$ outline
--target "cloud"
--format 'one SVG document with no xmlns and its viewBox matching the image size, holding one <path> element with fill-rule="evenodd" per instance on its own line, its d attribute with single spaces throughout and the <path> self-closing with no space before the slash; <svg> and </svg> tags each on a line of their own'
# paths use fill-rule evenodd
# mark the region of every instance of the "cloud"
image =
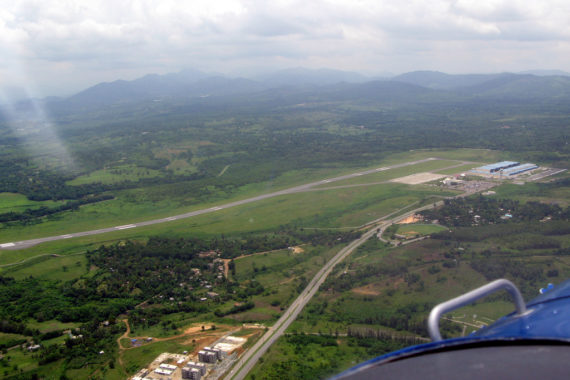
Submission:
<svg viewBox="0 0 570 380">
<path fill-rule="evenodd" d="M 112 80 L 120 76 L 128 78 L 151 71 L 166 72 L 189 66 L 220 71 L 232 71 L 263 66 L 281 68 L 286 65 L 318 65 L 351 70 L 399 70 L 404 67 L 424 68 L 438 62 L 443 72 L 459 65 L 456 57 L 476 51 L 478 55 L 498 54 L 505 67 L 501 70 L 516 70 L 522 63 L 515 60 L 521 56 L 532 58 L 522 51 L 530 48 L 537 57 L 549 57 L 549 62 L 559 62 L 561 69 L 568 69 L 569 59 L 560 47 L 570 39 L 570 4 L 560 0 L 533 2 L 522 0 L 380 0 L 317 0 L 311 1 L 213 0 L 132 0 L 128 1 L 98 0 L 83 1 L 77 0 L 5 0 L 0 11 L 0 79 L 9 77 L 9 66 L 18 65 L 44 88 L 55 88 L 54 80 L 67 72 L 65 87 L 78 89 L 89 81 Z M 471 71 L 495 66 L 461 66 Z M 480 56 L 473 56 L 473 61 L 480 61 Z"/>
</svg>

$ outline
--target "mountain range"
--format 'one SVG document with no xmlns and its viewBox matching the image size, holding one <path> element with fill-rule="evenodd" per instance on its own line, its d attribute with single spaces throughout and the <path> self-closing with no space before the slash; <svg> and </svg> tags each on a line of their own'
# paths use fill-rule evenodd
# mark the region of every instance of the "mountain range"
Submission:
<svg viewBox="0 0 570 380">
<path fill-rule="evenodd" d="M 120 80 L 95 85 L 67 98 L 47 98 L 42 101 L 57 114 L 137 104 L 143 102 L 195 101 L 202 98 L 227 99 L 231 97 L 242 99 L 250 97 L 260 100 L 264 97 L 274 98 L 280 96 L 316 98 L 323 100 L 371 99 L 379 101 L 392 101 L 404 102 L 473 99 L 489 99 L 537 101 L 541 102 L 570 100 L 570 74 L 558 71 L 552 72 L 539 71 L 523 73 L 471 74 L 455 75 L 434 71 L 416 71 L 388 78 L 371 78 L 354 72 L 326 69 L 315 70 L 302 68 L 293 68 L 259 76 L 253 79 L 228 77 L 220 74 L 210 74 L 190 69 L 164 75 L 150 74 L 131 81 Z M 24 102 L 19 106 L 24 109 L 28 103 Z"/>
</svg>

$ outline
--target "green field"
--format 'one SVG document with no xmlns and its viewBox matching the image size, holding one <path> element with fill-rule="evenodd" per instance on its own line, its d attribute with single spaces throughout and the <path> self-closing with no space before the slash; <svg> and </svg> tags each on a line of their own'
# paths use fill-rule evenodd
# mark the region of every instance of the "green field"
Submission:
<svg viewBox="0 0 570 380">
<path fill-rule="evenodd" d="M 441 170 L 437 170 L 433 171 L 436 173 L 443 174 L 449 174 L 449 175 L 467 172 L 469 170 L 482 165 L 483 164 L 480 163 L 476 164 L 471 164 L 463 165 L 453 168 L 445 169 Z"/>
<path fill-rule="evenodd" d="M 523 186 L 512 184 L 504 184 L 493 189 L 497 193 L 494 197 L 499 197 L 516 199 L 523 202 L 534 201 L 559 204 L 562 207 L 568 207 L 570 204 L 570 187 L 566 186 L 555 186 L 551 184 L 527 183 Z"/>
<path fill-rule="evenodd" d="M 3 346 L 10 347 L 16 342 L 23 340 L 27 340 L 28 338 L 29 337 L 23 335 L 11 333 L 6 333 L 0 332 L 0 346 Z"/>
<path fill-rule="evenodd" d="M 457 161 L 445 160 L 434 160 L 417 164 L 378 172 L 353 178 L 335 182 L 328 184 L 319 185 L 319 187 L 329 187 L 349 185 L 360 184 L 366 184 L 386 181 L 410 175 L 429 171 L 433 171 L 455 165 L 461 163 Z"/>
<path fill-rule="evenodd" d="M 30 200 L 25 196 L 20 194 L 10 193 L 5 193 L 0 193 L 0 214 L 10 212 L 22 212 L 28 209 L 35 209 L 43 206 L 46 207 L 50 207 L 58 205 L 63 202 L 45 201 L 34 201 Z"/>
<path fill-rule="evenodd" d="M 161 175 L 161 171 L 146 168 L 138 167 L 131 165 L 123 165 L 105 169 L 94 171 L 86 175 L 80 176 L 66 183 L 74 186 L 92 183 L 112 184 L 124 181 L 138 181 L 139 179 L 156 177 Z"/>
<path fill-rule="evenodd" d="M 56 256 L 49 255 L 47 256 L 42 256 L 25 262 L 21 264 L 0 268 L 0 273 L 11 276 L 16 279 L 22 279 L 31 276 L 42 279 L 68 281 L 79 277 L 89 271 L 86 267 L 87 261 L 83 254 L 78 255 Z"/>
<path fill-rule="evenodd" d="M 45 321 L 40 322 L 30 319 L 27 323 L 29 327 L 40 330 L 40 332 L 44 333 L 57 330 L 73 329 L 74 328 L 79 327 L 80 323 L 70 322 L 66 323 L 55 320 Z"/>
<path fill-rule="evenodd" d="M 332 190 L 313 191 L 277 197 L 190 218 L 156 225 L 92 236 L 64 240 L 42 244 L 28 249 L 16 251 L 0 251 L 0 263 L 5 264 L 18 262 L 30 257 L 57 252 L 61 254 L 78 253 L 88 247 L 127 238 L 136 239 L 145 239 L 151 234 L 163 234 L 173 236 L 208 236 L 224 234 L 236 234 L 254 231 L 268 231 L 290 223 L 303 227 L 351 227 L 360 225 L 400 209 L 413 202 L 428 204 L 433 202 L 432 196 L 454 195 L 452 192 L 444 192 L 436 188 L 429 188 L 391 183 L 380 185 Z M 45 235 L 63 233 L 62 227 L 53 222 L 39 227 L 39 232 L 43 231 Z M 89 219 L 85 218 L 79 224 L 88 228 Z M 78 230 L 69 224 L 69 229 Z M 33 231 L 35 225 L 28 228 Z M 12 240 L 18 240 L 13 235 Z"/>
<path fill-rule="evenodd" d="M 226 195 L 220 195 L 221 199 L 215 199 L 214 193 L 212 201 L 188 206 L 188 202 L 192 199 L 192 194 L 164 199 L 164 194 L 168 193 L 171 185 L 160 185 L 147 188 L 121 191 L 116 195 L 116 199 L 81 206 L 79 211 L 69 211 L 58 214 L 49 218 L 47 222 L 22 227 L 14 226 L 0 225 L 0 229 L 2 242 L 7 242 L 81 231 L 143 221 L 150 219 L 163 217 L 209 207 L 266 193 L 325 178 L 396 163 L 400 163 L 439 155 L 443 156 L 468 157 L 480 154 L 475 150 L 458 150 L 454 151 L 418 151 L 395 155 L 396 159 L 392 158 L 367 167 L 354 168 L 344 167 L 321 169 L 308 169 L 289 171 L 271 181 L 246 185 L 236 189 L 230 197 Z M 380 179 L 370 179 L 374 176 L 387 176 L 380 180 L 388 179 L 448 166 L 457 162 L 444 160 L 446 161 L 434 161 L 402 168 L 391 170 L 357 178 L 354 183 L 359 183 L 366 178 L 365 182 L 374 182 Z M 341 185 L 339 181 L 330 186 Z"/>
</svg>

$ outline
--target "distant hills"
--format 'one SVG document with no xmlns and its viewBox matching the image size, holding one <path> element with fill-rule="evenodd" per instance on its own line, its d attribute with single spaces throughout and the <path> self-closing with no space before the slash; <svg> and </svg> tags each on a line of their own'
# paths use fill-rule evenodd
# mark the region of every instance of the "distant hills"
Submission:
<svg viewBox="0 0 570 380">
<path fill-rule="evenodd" d="M 272 72 L 274 73 L 259 76 L 255 79 L 270 86 L 294 86 L 317 85 L 323 85 L 334 84 L 343 82 L 352 83 L 359 83 L 368 81 L 370 78 L 354 72 L 343 71 L 330 69 L 320 69 L 293 68 Z"/>
<path fill-rule="evenodd" d="M 437 90 L 445 90 L 460 95 L 481 98 L 528 99 L 570 98 L 570 75 L 543 75 L 503 73 L 497 74 L 479 74 L 453 75 L 431 71 L 417 71 L 393 77 L 391 81 L 406 83 Z"/>
<path fill-rule="evenodd" d="M 151 74 L 132 81 L 126 81 L 120 80 L 109 83 L 101 83 L 87 89 L 67 99 L 67 103 L 80 107 L 92 105 L 97 106 L 119 103 L 132 103 L 145 100 L 161 100 L 168 98 L 205 97 L 213 95 L 243 93 L 264 89 L 260 83 L 244 78 L 230 78 L 219 76 L 209 76 L 203 72 L 186 70 L 181 72 L 163 75 Z"/>
<path fill-rule="evenodd" d="M 225 99 L 232 97 L 241 102 L 250 99 L 261 102 L 266 98 L 277 102 L 280 98 L 300 103 L 309 100 L 363 100 L 404 103 L 445 101 L 450 102 L 489 99 L 518 100 L 543 102 L 556 101 L 570 101 L 570 74 L 559 71 L 538 71 L 532 73 L 463 74 L 455 75 L 434 71 L 416 71 L 388 78 L 375 79 L 353 72 L 325 69 L 292 68 L 258 76 L 252 79 L 227 77 L 219 74 L 210 74 L 195 70 L 188 70 L 162 75 L 150 74 L 131 81 L 118 80 L 113 82 L 98 84 L 67 98 L 47 98 L 42 101 L 56 114 L 62 114 L 94 110 L 112 106 L 116 107 L 133 105 L 143 102 L 171 102 L 182 103 L 204 98 Z M 23 102 L 22 107 L 29 103 Z"/>
<path fill-rule="evenodd" d="M 446 74 L 441 72 L 433 71 L 416 71 L 414 72 L 407 73 L 391 78 L 392 81 L 407 83 L 433 89 L 448 90 L 478 85 L 492 80 L 506 76 L 515 75 L 513 74 L 477 74 L 455 75 Z"/>
</svg>

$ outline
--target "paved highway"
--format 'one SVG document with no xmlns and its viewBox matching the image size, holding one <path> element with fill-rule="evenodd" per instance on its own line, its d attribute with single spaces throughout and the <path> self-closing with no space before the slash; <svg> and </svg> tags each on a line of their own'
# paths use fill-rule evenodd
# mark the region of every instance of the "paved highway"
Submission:
<svg viewBox="0 0 570 380">
<path fill-rule="evenodd" d="M 436 158 L 425 159 L 407 162 L 390 166 L 377 168 L 332 178 L 306 184 L 266 194 L 205 209 L 198 210 L 186 213 L 158 219 L 135 223 L 81 232 L 71 233 L 41 238 L 12 242 L 0 243 L 0 250 L 15 250 L 27 248 L 41 243 L 79 237 L 95 235 L 139 227 L 169 222 L 176 220 L 184 219 L 250 203 L 278 196 L 296 193 L 306 191 L 316 186 L 353 178 L 360 176 L 421 163 L 438 159 Z"/>
<path fill-rule="evenodd" d="M 226 377 L 228 380 L 243 380 L 248 373 L 267 350 L 285 331 L 294 320 L 317 291 L 334 267 L 350 254 L 358 247 L 371 237 L 377 234 L 377 229 L 383 230 L 390 225 L 406 218 L 420 211 L 432 208 L 443 204 L 443 200 L 436 203 L 420 207 L 390 219 L 388 219 L 392 214 L 386 216 L 381 220 L 374 221 L 381 224 L 377 227 L 373 228 L 366 232 L 359 238 L 353 241 L 336 254 L 313 278 L 309 284 L 289 307 L 274 325 L 257 341 L 255 345 L 246 351 Z"/>
<path fill-rule="evenodd" d="M 352 242 L 340 251 L 316 274 L 309 284 L 278 320 L 256 343 L 256 344 L 245 352 L 230 372 L 226 378 L 232 380 L 239 380 L 244 379 L 247 374 L 260 358 L 267 350 L 284 332 L 295 319 L 304 307 L 317 291 L 335 265 L 341 261 L 355 249 L 375 234 L 375 230 L 370 230 L 357 239 Z"/>
</svg>

